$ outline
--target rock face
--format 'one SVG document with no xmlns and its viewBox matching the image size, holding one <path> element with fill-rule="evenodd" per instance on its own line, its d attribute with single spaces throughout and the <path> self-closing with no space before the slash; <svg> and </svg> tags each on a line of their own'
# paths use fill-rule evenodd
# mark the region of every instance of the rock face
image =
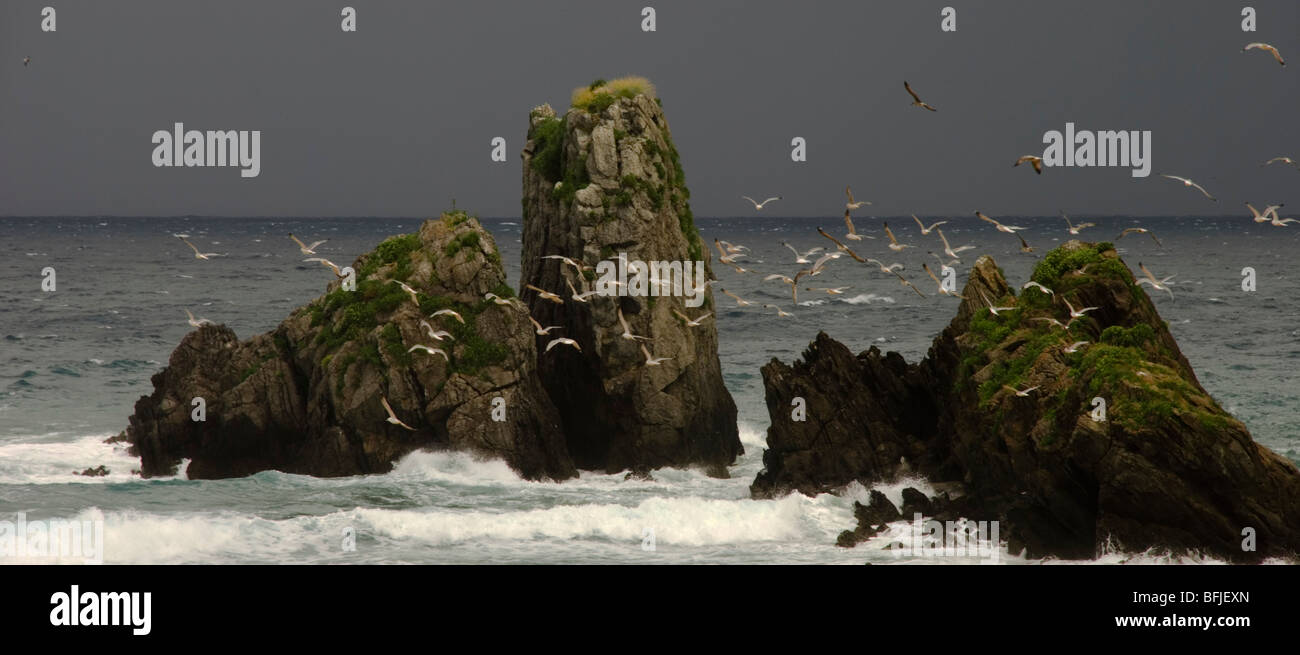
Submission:
<svg viewBox="0 0 1300 655">
<path fill-rule="evenodd" d="M 171 356 L 167 367 L 153 377 L 154 393 L 139 400 L 124 436 L 141 460 L 144 477 L 173 474 L 183 459 L 191 460 L 186 474 L 192 478 L 234 477 L 271 469 L 323 477 L 384 472 L 400 457 L 416 449 L 455 449 L 503 459 L 525 478 L 565 479 L 577 475 L 564 443 L 559 416 L 537 378 L 535 342 L 525 309 L 516 298 L 503 305 L 483 299 L 490 292 L 512 299 L 492 236 L 462 211 L 424 222 L 418 233 L 390 238 L 355 262 L 357 289 L 348 292 L 336 279 L 327 294 L 295 312 L 271 332 L 241 342 L 228 327 L 206 325 L 189 333 Z M 383 398 L 412 430 L 388 423 Z M 454 339 L 436 342 L 421 323 L 427 321 L 430 329 L 450 331 Z M 418 343 L 443 349 L 449 357 L 407 350 Z M 205 421 L 192 420 L 193 398 L 204 399 Z M 449 315 L 429 316 L 442 308 L 458 312 L 464 323 Z M 393 280 L 402 280 L 416 292 L 413 297 Z"/>
<path fill-rule="evenodd" d="M 1300 553 L 1300 472 L 1293 463 L 1254 442 L 1244 425 L 1221 409 L 1202 387 L 1149 298 L 1109 244 L 1069 242 L 1045 256 L 1032 278 L 1055 292 L 1054 296 L 1031 288 L 1016 298 L 991 258 L 976 261 L 955 318 L 935 340 L 925 361 L 912 365 L 873 349 L 856 356 L 822 333 L 792 367 L 774 360 L 762 369 L 771 419 L 764 469 L 750 489 L 757 498 L 797 490 L 811 495 L 856 480 L 869 483 L 894 477 L 902 466 L 964 491 L 960 508 L 972 520 L 999 520 L 1012 549 L 1036 557 L 1091 558 L 1108 545 L 1134 553 L 1152 548 L 1178 553 L 1198 552 L 1243 562 Z M 1064 298 L 1075 307 L 1098 307 L 1064 329 L 1043 319 L 1070 320 Z M 792 397 L 804 396 L 809 411 L 805 423 L 790 420 Z M 986 295 L 995 305 L 1016 307 L 993 317 L 982 300 Z M 1245 529 L 1253 529 L 1255 550 L 1243 550 Z M 1023 397 L 1006 388 L 1039 387 Z M 1069 343 L 1089 341 L 1074 353 L 1065 352 Z"/>
<path fill-rule="evenodd" d="M 665 118 L 657 101 L 644 94 L 610 99 L 598 106 L 572 109 L 561 118 L 547 105 L 532 110 L 527 143 L 523 151 L 523 242 L 521 295 L 533 316 L 544 326 L 562 326 L 554 335 L 539 338 L 540 351 L 556 334 L 577 340 L 582 351 L 564 347 L 540 354 L 540 376 L 566 427 L 569 451 L 579 468 L 612 471 L 701 464 L 720 476 L 743 450 L 738 439 L 735 404 L 723 384 L 712 317 L 691 328 L 674 311 L 694 318 L 713 311 L 712 290 L 702 289 L 699 307 L 688 306 L 686 295 L 712 275 L 688 203 L 689 194 Z M 585 303 L 572 300 L 573 293 L 599 287 L 597 270 L 582 272 L 547 255 L 563 255 L 586 267 L 615 263 L 622 253 L 628 263 L 691 263 L 704 273 L 690 276 L 675 296 L 671 285 L 651 285 L 648 271 L 627 270 L 626 296 L 594 295 Z M 562 296 L 562 305 L 545 299 L 527 284 Z M 632 334 L 652 338 L 648 341 L 623 338 L 620 311 Z M 647 366 L 643 346 L 652 356 L 672 358 L 657 366 Z"/>
</svg>

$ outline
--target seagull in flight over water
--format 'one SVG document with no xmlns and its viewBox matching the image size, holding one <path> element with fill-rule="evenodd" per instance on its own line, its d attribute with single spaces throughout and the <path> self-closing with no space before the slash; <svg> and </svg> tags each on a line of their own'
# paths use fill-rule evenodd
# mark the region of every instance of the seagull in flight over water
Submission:
<svg viewBox="0 0 1300 655">
<path fill-rule="evenodd" d="M 761 203 L 748 196 L 741 196 L 750 202 L 754 205 L 755 210 L 761 211 L 769 202 L 782 199 L 782 196 L 770 197 L 765 199 Z"/>
<path fill-rule="evenodd" d="M 1163 174 L 1159 175 L 1163 177 L 1181 182 L 1185 186 L 1194 188 L 1201 192 L 1206 198 L 1217 202 L 1217 199 L 1201 186 L 1190 179 L 1173 175 Z"/>
</svg>

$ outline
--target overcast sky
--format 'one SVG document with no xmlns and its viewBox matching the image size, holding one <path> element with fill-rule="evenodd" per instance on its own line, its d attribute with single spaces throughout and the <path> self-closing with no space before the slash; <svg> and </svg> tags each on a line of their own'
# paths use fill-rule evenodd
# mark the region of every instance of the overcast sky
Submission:
<svg viewBox="0 0 1300 655">
<path fill-rule="evenodd" d="M 635 0 L 406 2 L 362 0 L 264 2 L 5 0 L 0 5 L 0 215 L 428 216 L 456 202 L 486 218 L 519 216 L 521 149 L 530 107 L 546 102 L 566 110 L 571 89 L 599 77 L 644 74 L 656 84 L 682 157 L 697 216 L 729 216 L 753 213 L 740 196 L 785 195 L 764 214 L 838 217 L 847 183 L 876 215 L 1056 214 L 1170 215 L 1244 213 L 1243 203 L 1300 202 L 1300 170 L 1258 164 L 1280 154 L 1300 158 L 1300 4 L 1293 0 L 1203 1 L 873 1 L 751 2 Z M 1127 168 L 1011 168 L 1018 155 L 1043 152 L 1043 133 L 1069 122 L 1093 130 L 1152 130 L 1153 175 L 1134 179 Z M 151 135 L 180 121 L 190 130 L 262 130 L 261 175 L 247 180 L 231 168 L 154 168 Z M 1192 177 L 1222 199 L 1218 204 L 1155 174 L 1163 172 Z M 1281 68 L 1266 53 L 1240 50 L 1255 40 L 1271 42 L 1296 61 Z M 1240 9 L 1247 3 L 1258 10 L 1258 32 L 1242 32 Z M 490 162 L 490 141 L 497 135 L 508 140 L 508 162 Z M 358 10 L 358 31 L 340 31 L 340 9 L 349 4 Z M 909 107 L 904 78 L 939 112 Z M 808 141 L 808 161 L 792 163 L 790 141 L 798 135 Z M 957 32 L 940 32 L 940 9 L 957 8 Z M 41 32 L 41 8 L 57 9 L 57 33 Z M 641 32 L 641 7 L 657 9 L 657 32 Z"/>
</svg>

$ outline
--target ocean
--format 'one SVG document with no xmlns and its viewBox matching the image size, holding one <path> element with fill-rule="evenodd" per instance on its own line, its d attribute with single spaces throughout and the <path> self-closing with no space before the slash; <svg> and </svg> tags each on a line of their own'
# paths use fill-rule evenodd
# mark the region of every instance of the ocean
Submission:
<svg viewBox="0 0 1300 655">
<path fill-rule="evenodd" d="M 818 277 L 802 280 L 798 306 L 791 306 L 788 286 L 761 277 L 800 269 L 783 241 L 801 250 L 830 245 L 815 228 L 841 235 L 842 219 L 722 218 L 697 221 L 707 244 L 716 237 L 751 248 L 744 275 L 714 261 L 721 286 L 752 302 L 779 304 L 792 318 L 761 307 L 741 307 L 714 289 L 724 381 L 737 402 L 744 455 L 730 470 L 731 479 L 713 479 L 696 470 L 658 470 L 650 481 L 589 472 L 564 484 L 523 481 L 501 463 L 454 453 L 413 452 L 387 474 L 325 479 L 271 472 L 230 480 L 141 479 L 123 446 L 103 443 L 124 429 L 133 407 L 188 330 L 185 310 L 229 326 L 243 339 L 270 330 L 294 309 L 321 294 L 332 275 L 302 257 L 286 233 L 308 240 L 329 239 L 317 253 L 344 266 L 388 236 L 417 230 L 418 219 L 86 218 L 0 218 L 0 518 L 102 520 L 106 563 L 971 563 L 977 557 L 897 557 L 882 536 L 849 550 L 834 546 L 838 532 L 854 527 L 852 505 L 871 491 L 855 484 L 840 494 L 751 501 L 748 488 L 760 468 L 767 423 L 760 367 L 772 359 L 794 360 L 820 329 L 857 351 L 876 345 L 917 362 L 954 314 L 957 300 L 938 296 L 920 265 L 941 248 L 936 235 L 922 236 L 910 217 L 887 219 L 900 241 L 918 246 L 896 254 L 886 249 L 879 218 L 857 218 L 858 231 L 878 238 L 850 244 L 861 255 L 906 264 L 905 275 L 929 296 L 923 299 L 869 267 L 841 257 Z M 1173 298 L 1161 292 L 1151 296 L 1205 388 L 1265 446 L 1300 462 L 1300 280 L 1294 272 L 1300 229 L 1255 224 L 1248 218 L 1070 218 L 1099 222 L 1080 238 L 1112 241 L 1127 226 L 1152 228 L 1164 246 L 1136 233 L 1116 242 L 1131 269 L 1141 260 L 1158 276 L 1174 275 Z M 1016 286 L 1025 281 L 1040 255 L 1070 238 L 1059 216 L 998 219 L 1021 226 L 1036 254 L 1022 254 L 1017 239 L 966 215 L 941 226 L 953 246 L 977 245 L 957 268 L 959 289 L 978 254 L 991 254 Z M 519 219 L 483 220 L 502 251 L 512 286 L 519 286 Z M 1110 553 L 1096 561 L 1204 561 L 1145 553 Z M 930 491 L 925 480 L 905 480 L 877 487 L 898 504 L 907 485 Z M 185 233 L 201 250 L 228 255 L 203 262 L 172 234 Z M 1257 291 L 1242 290 L 1243 268 L 1256 270 Z M 45 267 L 54 267 L 56 291 L 41 291 Z M 110 474 L 86 478 L 75 472 L 103 464 Z M 803 290 L 807 287 L 850 287 L 838 295 Z M 1002 552 L 1000 563 L 1040 563 Z M 342 548 L 347 529 L 357 537 L 355 550 Z M 906 535 L 911 525 L 899 523 L 893 536 Z"/>
</svg>

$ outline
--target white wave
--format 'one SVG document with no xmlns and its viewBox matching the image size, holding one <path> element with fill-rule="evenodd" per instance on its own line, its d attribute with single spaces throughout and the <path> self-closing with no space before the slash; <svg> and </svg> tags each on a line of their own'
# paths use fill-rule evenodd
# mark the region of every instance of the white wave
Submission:
<svg viewBox="0 0 1300 655">
<path fill-rule="evenodd" d="M 847 298 L 845 298 L 840 301 L 853 305 L 864 304 L 871 304 L 874 302 L 879 302 L 889 304 L 893 304 L 897 301 L 892 297 L 886 296 L 882 296 L 872 293 L 867 293 Z"/>
<path fill-rule="evenodd" d="M 81 437 L 71 441 L 50 441 L 50 434 L 43 437 L 18 437 L 16 441 L 0 444 L 0 484 L 102 483 L 121 482 L 140 478 L 131 472 L 140 468 L 139 459 L 128 454 L 126 444 L 108 444 L 103 441 L 113 435 L 101 435 Z M 111 471 L 107 476 L 94 477 L 78 475 L 81 471 L 102 465 Z"/>
<path fill-rule="evenodd" d="M 851 520 L 851 510 L 839 499 L 829 496 L 811 499 L 796 493 L 774 500 L 732 500 L 685 497 L 674 498 L 654 497 L 631 506 L 616 504 L 578 504 L 508 512 L 434 510 L 426 511 L 358 508 L 355 513 L 376 535 L 399 540 L 414 540 L 440 546 L 485 540 L 511 540 L 515 541 L 592 539 L 607 541 L 640 542 L 646 529 L 652 529 L 658 545 L 703 546 L 765 542 L 833 542 L 834 534 Z"/>
</svg>

